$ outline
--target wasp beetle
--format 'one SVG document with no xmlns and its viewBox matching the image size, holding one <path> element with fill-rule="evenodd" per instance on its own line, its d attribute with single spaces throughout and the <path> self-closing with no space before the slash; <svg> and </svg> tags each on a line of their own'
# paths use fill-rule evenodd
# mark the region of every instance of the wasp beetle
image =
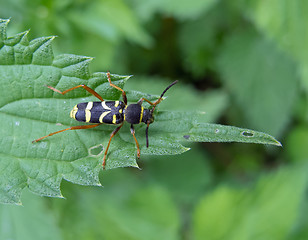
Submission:
<svg viewBox="0 0 308 240">
<path fill-rule="evenodd" d="M 63 95 L 73 90 L 81 87 L 99 99 L 101 101 L 93 102 L 88 102 L 80 103 L 74 106 L 70 113 L 70 117 L 78 121 L 89 123 L 96 123 L 91 125 L 74 126 L 55 132 L 49 134 L 33 141 L 34 142 L 38 142 L 45 138 L 68 130 L 87 129 L 96 127 L 102 124 L 107 124 L 120 125 L 111 133 L 109 141 L 104 154 L 102 166 L 105 168 L 107 153 L 112 139 L 121 128 L 125 121 L 131 124 L 130 129 L 136 144 L 137 150 L 137 158 L 140 159 L 140 149 L 139 144 L 135 136 L 134 124 L 144 123 L 147 125 L 146 130 L 146 146 L 149 147 L 148 134 L 148 129 L 150 124 L 154 122 L 154 112 L 155 108 L 162 100 L 164 95 L 168 89 L 179 81 L 175 81 L 166 88 L 158 99 L 154 103 L 142 97 L 137 103 L 128 105 L 125 91 L 111 82 L 110 73 L 107 72 L 108 81 L 111 87 L 113 87 L 122 92 L 123 101 L 105 101 L 96 91 L 85 85 L 79 85 L 63 91 L 58 90 L 50 86 L 46 86 L 50 89 Z M 149 109 L 145 109 L 142 105 L 143 101 L 147 102 L 151 105 Z"/>
</svg>

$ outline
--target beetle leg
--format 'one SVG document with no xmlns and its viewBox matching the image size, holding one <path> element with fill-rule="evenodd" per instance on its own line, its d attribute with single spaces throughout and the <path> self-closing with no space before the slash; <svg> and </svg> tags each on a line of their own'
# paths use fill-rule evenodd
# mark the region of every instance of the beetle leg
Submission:
<svg viewBox="0 0 308 240">
<path fill-rule="evenodd" d="M 132 123 L 131 125 L 131 129 L 130 127 L 131 133 L 133 136 L 136 144 L 137 150 L 137 157 L 139 160 L 140 156 L 140 149 L 139 144 L 135 136 L 135 130 Z"/>
<path fill-rule="evenodd" d="M 144 98 L 141 98 L 137 103 L 137 104 L 142 105 L 143 101 L 145 101 L 149 103 L 150 105 L 154 105 L 155 104 L 150 101 Z"/>
<path fill-rule="evenodd" d="M 100 125 L 102 123 L 98 123 L 100 124 L 88 125 L 75 126 L 68 128 L 55 132 L 51 133 L 47 135 L 37 139 L 33 141 L 32 142 L 32 143 L 40 141 L 43 139 L 56 134 L 59 133 L 69 130 L 87 129 L 96 127 Z"/>
<path fill-rule="evenodd" d="M 103 169 L 105 169 L 106 162 L 106 158 L 109 147 L 112 139 L 121 128 L 123 126 L 124 122 L 122 122 L 122 124 L 120 126 L 113 130 L 113 132 L 111 133 L 109 141 L 104 154 L 102 166 L 103 166 Z"/>
<path fill-rule="evenodd" d="M 46 86 L 50 89 L 63 95 L 67 93 L 68 92 L 81 87 L 83 88 L 90 93 L 96 97 L 101 101 L 103 102 L 104 100 L 98 93 L 91 88 L 87 86 L 82 84 L 83 85 L 79 85 L 71 88 L 64 91 L 60 91 L 60 90 L 53 88 L 55 87 L 48 86 Z"/>
<path fill-rule="evenodd" d="M 122 92 L 122 97 L 125 104 L 126 106 L 127 104 L 127 99 L 125 91 L 111 82 L 110 72 L 108 70 L 107 75 L 108 81 L 111 87 L 113 87 Z"/>
</svg>

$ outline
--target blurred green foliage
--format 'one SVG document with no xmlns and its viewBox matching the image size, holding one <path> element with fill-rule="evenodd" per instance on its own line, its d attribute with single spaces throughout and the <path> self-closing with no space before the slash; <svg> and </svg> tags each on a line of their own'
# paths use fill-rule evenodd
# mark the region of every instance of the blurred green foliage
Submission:
<svg viewBox="0 0 308 240">
<path fill-rule="evenodd" d="M 272 1 L 252 0 L 193 0 L 189 1 L 123 0 L 54 0 L 0 0 L 0 18 L 13 18 L 9 30 L 11 35 L 29 29 L 31 38 L 56 34 L 61 40 L 55 40 L 57 53 L 72 53 L 96 57 L 91 65 L 92 71 L 107 71 L 126 75 L 133 74 L 137 77 L 128 81 L 127 89 L 160 94 L 161 85 L 178 78 L 187 95 L 180 91 L 177 96 L 178 101 L 162 102 L 161 109 L 197 109 L 208 113 L 207 120 L 268 132 L 279 138 L 285 147 L 281 149 L 256 145 L 209 143 L 192 146 L 192 150 L 179 156 L 144 159 L 139 162 L 143 170 L 131 169 L 118 169 L 102 172 L 101 179 L 104 188 L 86 188 L 63 182 L 62 191 L 67 200 L 41 198 L 25 192 L 23 197 L 24 207 L 0 206 L 0 239 L 234 239 L 308 239 L 307 198 L 307 137 L 308 47 L 307 14 L 308 2 L 304 0 L 276 0 Z"/>
</svg>

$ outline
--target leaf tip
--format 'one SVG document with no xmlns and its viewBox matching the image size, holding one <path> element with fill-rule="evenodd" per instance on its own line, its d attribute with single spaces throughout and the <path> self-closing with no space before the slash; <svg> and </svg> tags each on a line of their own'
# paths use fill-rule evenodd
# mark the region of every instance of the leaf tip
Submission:
<svg viewBox="0 0 308 240">
<path fill-rule="evenodd" d="M 273 144 L 279 147 L 283 147 L 284 146 L 280 143 L 282 142 L 277 141 L 279 140 L 274 139 L 275 143 Z"/>
<path fill-rule="evenodd" d="M 53 36 L 46 37 L 51 41 L 58 37 L 57 35 L 53 35 Z"/>
<path fill-rule="evenodd" d="M 66 199 L 62 194 L 61 192 L 61 194 L 57 196 L 57 198 L 64 199 Z"/>
<path fill-rule="evenodd" d="M 11 20 L 11 16 L 10 18 L 4 19 L 0 19 L 0 23 L 3 23 L 8 24 Z"/>
<path fill-rule="evenodd" d="M 135 164 L 129 166 L 139 169 L 140 171 L 141 169 L 137 163 Z"/>
</svg>

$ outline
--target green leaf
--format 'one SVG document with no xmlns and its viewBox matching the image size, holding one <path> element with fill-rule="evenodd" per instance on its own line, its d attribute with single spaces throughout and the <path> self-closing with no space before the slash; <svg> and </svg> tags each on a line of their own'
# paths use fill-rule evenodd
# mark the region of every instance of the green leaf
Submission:
<svg viewBox="0 0 308 240">
<path fill-rule="evenodd" d="M 215 68 L 215 57 L 216 57 L 218 48 L 220 44 L 219 37 L 221 33 L 221 26 L 224 26 L 231 21 L 230 14 L 226 9 L 228 9 L 225 3 L 221 2 L 218 4 L 205 14 L 201 15 L 200 17 L 196 18 L 191 21 L 185 21 L 179 25 L 179 35 L 178 39 L 180 47 L 179 49 L 183 59 L 182 64 L 183 68 L 187 71 L 191 73 L 194 77 L 198 79 L 202 79 L 209 74 L 209 70 L 212 71 L 217 71 Z M 224 18 L 220 17 L 224 14 Z M 191 39 L 195 39 L 192 42 Z"/>
<path fill-rule="evenodd" d="M 85 84 L 96 91 L 107 100 L 118 100 L 122 93 L 108 84 L 106 73 L 89 73 L 89 64 L 92 59 L 88 57 L 65 54 L 54 57 L 51 44 L 55 37 L 42 37 L 29 41 L 26 32 L 8 38 L 6 34 L 8 20 L 0 20 L 0 61 L 1 87 L 0 112 L 0 139 L 1 143 L 0 162 L 0 202 L 20 204 L 20 197 L 23 188 L 28 187 L 32 192 L 41 196 L 62 197 L 60 186 L 62 179 L 78 184 L 100 186 L 98 175 L 100 171 L 104 150 L 108 143 L 111 133 L 115 126 L 102 125 L 94 129 L 70 131 L 53 136 L 36 143 L 32 141 L 48 134 L 73 126 L 82 125 L 69 117 L 69 112 L 77 103 L 98 100 L 84 90 L 80 88 L 63 95 L 51 90 L 44 85 L 49 85 L 61 90 L 67 89 L 81 84 Z M 181 112 L 161 111 L 156 114 L 156 120 L 149 130 L 149 138 L 150 146 L 146 149 L 145 138 L 145 124 L 136 125 L 136 135 L 140 145 L 142 156 L 148 154 L 154 155 L 181 154 L 189 149 L 180 143 L 186 140 L 191 141 L 233 141 L 270 144 L 280 145 L 277 141 L 269 135 L 245 129 L 223 126 L 206 124 L 198 122 L 204 116 L 195 112 Z M 106 169 L 129 166 L 138 167 L 136 160 L 136 147 L 127 123 L 113 139 L 108 152 Z M 141 97 L 157 100 L 157 96 L 152 96 L 135 91 L 128 91 L 129 100 L 135 100 Z M 112 82 L 122 88 L 130 76 L 111 75 Z"/>
<path fill-rule="evenodd" d="M 202 118 L 203 113 L 193 112 L 169 112 L 165 111 L 159 113 L 157 117 L 158 121 L 155 125 L 155 129 L 160 129 L 169 133 L 178 140 L 181 137 L 187 141 L 196 142 L 242 142 L 251 143 L 268 144 L 272 144 L 277 146 L 281 146 L 281 143 L 275 139 L 275 138 L 268 134 L 248 129 L 240 128 L 232 126 L 220 125 L 221 124 L 202 123 L 198 122 L 198 117 Z M 165 123 L 171 123 L 172 128 Z M 178 118 L 182 120 L 178 123 Z M 151 130 L 154 128 L 153 126 Z"/>
<path fill-rule="evenodd" d="M 102 222 L 105 228 L 111 231 L 105 231 L 106 239 L 146 239 L 178 239 L 177 232 L 176 230 L 179 228 L 179 218 L 177 210 L 172 200 L 168 194 L 168 192 L 158 187 L 153 187 L 138 191 L 125 202 L 120 205 L 119 203 L 115 204 L 112 209 L 108 208 L 104 208 L 106 214 L 103 215 Z M 122 216 L 118 217 L 114 218 L 114 216 Z M 130 229 L 126 227 L 130 225 Z"/>
<path fill-rule="evenodd" d="M 253 127 L 270 133 L 274 135 L 281 134 L 289 122 L 293 106 L 297 97 L 296 68 L 294 62 L 273 45 L 273 43 L 263 38 L 254 32 L 250 31 L 248 32 L 238 32 L 227 39 L 218 58 L 218 66 L 222 74 L 222 78 L 247 120 Z"/>
<path fill-rule="evenodd" d="M 52 52 L 51 43 L 54 37 L 45 37 L 28 41 L 26 32 L 7 39 L 6 33 L 8 20 L 2 20 L 0 26 L 2 38 L 0 40 L 1 45 L 0 54 L 1 63 L 0 70 L 2 87 L 0 91 L 1 96 L 0 103 L 1 110 L 0 117 L 1 126 L 0 131 L 2 147 L 0 163 L 1 174 L 0 189 L 0 202 L 9 203 L 20 203 L 20 197 L 22 189 L 27 186 L 31 191 L 41 196 L 62 197 L 60 186 L 62 179 L 84 185 L 95 185 L 100 186 L 98 175 L 101 168 L 103 146 L 107 146 L 111 131 L 116 127 L 110 126 L 101 126 L 94 130 L 81 131 L 70 131 L 34 144 L 31 141 L 47 134 L 72 126 L 81 124 L 69 118 L 69 111 L 75 104 L 95 99 L 82 89 L 78 89 L 63 96 L 45 87 L 47 84 L 63 90 L 83 83 L 94 89 L 107 99 L 112 100 L 119 99 L 122 93 L 111 87 L 108 82 L 105 73 L 98 73 L 90 74 L 88 66 L 92 58 L 66 54 L 54 57 Z M 128 127 L 126 125 L 120 133 L 113 139 L 108 155 L 107 168 L 131 166 L 137 167 L 136 158 L 136 148 Z M 157 139 L 151 138 L 151 146 L 146 153 L 157 154 L 177 154 L 188 150 L 177 142 L 173 143 L 168 136 L 164 138 Z M 112 75 L 112 81 L 120 87 L 123 87 L 129 76 Z M 137 135 L 139 140 L 139 129 L 144 132 L 145 126 L 137 128 Z M 134 92 L 129 95 L 146 96 L 139 93 Z M 141 144 L 141 152 L 145 147 L 145 140 Z"/>
<path fill-rule="evenodd" d="M 308 148 L 307 150 L 308 142 L 308 127 L 305 125 L 298 125 L 298 126 L 292 129 L 286 140 L 285 148 L 288 156 L 291 161 L 306 161 L 308 154 Z"/>
<path fill-rule="evenodd" d="M 308 2 L 304 0 L 291 1 L 287 0 L 259 1 L 261 0 L 245 0 L 239 2 L 247 18 L 251 19 L 260 31 L 279 46 L 279 48 L 283 50 L 294 58 L 299 64 L 299 68 L 301 76 L 302 85 L 307 92 L 308 90 L 308 51 L 307 47 L 308 35 L 308 30 L 306 24 L 308 20 L 307 12 L 308 10 Z"/>
<path fill-rule="evenodd" d="M 179 213 L 174 200 L 166 189 L 156 185 L 150 184 L 146 181 L 140 181 L 138 174 L 119 169 L 116 171 L 108 171 L 104 176 L 105 186 L 103 191 L 99 190 L 95 191 L 89 188 L 82 190 L 74 185 L 75 191 L 68 191 L 69 195 L 67 201 L 52 201 L 57 204 L 53 209 L 59 217 L 59 224 L 63 232 L 64 238 L 68 240 L 72 239 L 130 239 L 134 240 L 143 239 L 179 239 L 178 237 L 180 226 Z"/>
<path fill-rule="evenodd" d="M 167 159 L 162 157 L 156 156 L 158 157 L 151 156 L 145 164 L 146 167 L 143 170 L 143 174 L 150 177 L 154 182 L 166 187 L 170 195 L 171 193 L 174 200 L 176 198 L 176 202 L 182 206 L 192 206 L 198 201 L 205 189 L 209 188 L 213 182 L 214 173 L 211 164 L 213 159 L 210 159 L 207 154 L 206 155 L 201 147 L 195 146 L 193 151 L 189 151 L 182 154 L 173 156 Z M 170 174 L 170 169 L 172 169 L 172 174 Z"/>
<path fill-rule="evenodd" d="M 279 170 L 274 173 L 262 176 L 260 180 L 253 186 L 246 188 L 237 189 L 229 186 L 221 186 L 211 193 L 204 197 L 195 210 L 194 217 L 194 231 L 195 239 L 228 239 L 232 240 L 257 239 L 286 239 L 294 228 L 299 217 L 307 186 L 307 166 L 300 165 L 293 167 L 286 167 Z"/>
<path fill-rule="evenodd" d="M 22 207 L 6 205 L 0 205 L 0 239 L 30 240 L 37 239 L 44 239 L 48 240 L 55 239 L 63 239 L 59 226 L 56 223 L 56 219 L 55 214 L 51 210 L 47 204 L 46 200 L 32 194 L 27 191 L 23 193 L 24 206 Z"/>
<path fill-rule="evenodd" d="M 142 18 L 147 19 L 155 13 L 157 12 L 173 16 L 179 19 L 194 19 L 203 13 L 211 9 L 211 7 L 217 3 L 217 0 L 195 0 L 189 1 L 179 0 L 181 1 L 171 0 L 167 1 L 161 0 L 152 0 L 148 1 L 136 0 L 132 0 L 139 14 Z"/>
<path fill-rule="evenodd" d="M 123 36 L 127 39 L 131 41 L 142 45 L 145 47 L 149 47 L 153 44 L 153 40 L 148 34 L 141 26 L 138 20 L 133 12 L 126 2 L 122 0 L 107 0 L 100 2 L 100 4 L 87 4 L 87 7 L 78 9 L 70 14 L 70 18 L 74 23 L 85 31 L 100 35 L 102 38 L 106 38 L 114 42 L 119 40 L 121 38 L 118 36 Z"/>
</svg>

